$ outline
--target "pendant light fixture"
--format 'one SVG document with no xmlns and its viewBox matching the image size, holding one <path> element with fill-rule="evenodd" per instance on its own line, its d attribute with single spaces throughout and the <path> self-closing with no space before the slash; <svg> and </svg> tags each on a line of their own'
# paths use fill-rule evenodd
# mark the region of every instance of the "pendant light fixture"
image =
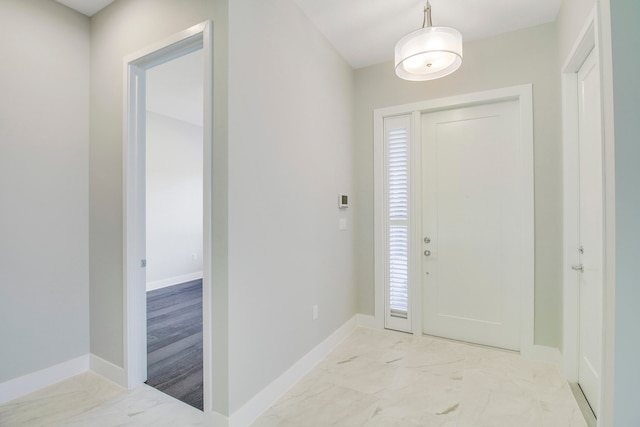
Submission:
<svg viewBox="0 0 640 427">
<path fill-rule="evenodd" d="M 462 63 L 462 36 L 458 30 L 448 27 L 433 27 L 431 19 L 431 6 L 428 0 L 424 8 L 424 18 L 422 28 L 408 34 L 398 41 L 395 47 L 395 71 L 398 77 L 412 81 L 425 81 L 440 78 L 452 73 L 458 69 Z"/>
</svg>

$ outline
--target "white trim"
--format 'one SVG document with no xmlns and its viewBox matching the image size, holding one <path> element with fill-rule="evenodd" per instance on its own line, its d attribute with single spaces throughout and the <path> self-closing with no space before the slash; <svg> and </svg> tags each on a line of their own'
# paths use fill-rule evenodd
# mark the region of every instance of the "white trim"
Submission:
<svg viewBox="0 0 640 427">
<path fill-rule="evenodd" d="M 383 329 L 378 323 L 376 320 L 375 316 L 369 315 L 360 314 L 356 314 L 356 322 L 358 327 L 362 327 L 372 329 Z"/>
<path fill-rule="evenodd" d="M 470 93 L 441 98 L 426 100 L 418 102 L 388 107 L 381 108 L 374 110 L 374 121 L 386 117 L 408 114 L 417 111 L 424 113 L 433 112 L 450 108 L 456 108 L 468 106 L 479 105 L 489 102 L 499 102 L 503 100 L 514 100 L 527 96 L 527 91 L 531 97 L 532 84 L 520 85 Z M 380 124 L 376 127 L 376 122 L 373 127 L 378 128 Z"/>
<path fill-rule="evenodd" d="M 328 337 L 295 363 L 281 375 L 270 384 L 263 389 L 239 409 L 233 413 L 229 419 L 229 427 L 244 427 L 249 425 L 276 402 L 292 387 L 298 382 L 335 348 L 357 327 L 357 323 L 359 316 L 355 315 Z"/>
<path fill-rule="evenodd" d="M 105 378 L 125 388 L 128 386 L 127 377 L 124 368 L 115 365 L 93 354 L 89 354 L 89 370 L 100 376 Z"/>
<path fill-rule="evenodd" d="M 452 108 L 457 108 L 507 100 L 519 100 L 520 116 L 520 134 L 522 138 L 522 165 L 526 181 L 522 182 L 523 200 L 523 209 L 522 216 L 525 230 L 522 239 L 523 268 L 522 275 L 523 284 L 521 306 L 521 339 L 520 352 L 527 357 L 534 353 L 534 302 L 535 298 L 534 277 L 534 223 L 533 140 L 533 105 L 532 84 L 521 85 L 479 92 L 378 109 L 374 110 L 374 242 L 375 272 L 375 324 L 384 325 L 384 214 L 384 204 L 383 119 L 387 117 L 409 114 L 420 114 Z M 413 300 L 414 316 L 414 333 L 420 330 L 415 326 L 422 320 L 422 307 Z M 421 295 L 421 285 L 414 280 L 411 290 L 414 296 Z M 418 172 L 414 169 L 410 181 L 416 182 Z M 416 159 L 416 152 L 411 152 L 410 157 Z M 414 272 L 412 277 L 421 277 L 419 273 Z M 416 233 L 414 222 L 411 236 Z M 414 150 L 420 144 L 413 144 Z M 414 261 L 413 269 L 417 268 Z"/>
<path fill-rule="evenodd" d="M 204 424 L 207 426 L 218 427 L 229 427 L 229 418 L 217 412 L 213 411 L 205 414 L 205 419 L 208 421 Z"/>
<path fill-rule="evenodd" d="M 197 280 L 203 278 L 203 271 L 198 271 L 196 272 L 190 273 L 178 276 L 168 278 L 146 283 L 146 292 L 184 283 L 191 281 Z"/>
<path fill-rule="evenodd" d="M 213 22 L 205 21 L 139 51 L 124 58 L 123 158 L 124 222 L 124 367 L 127 388 L 133 388 L 146 380 L 146 316 L 145 312 L 146 282 L 144 272 L 139 263 L 145 256 L 144 216 L 144 166 L 145 70 L 151 67 L 202 48 L 204 69 L 203 144 L 204 163 L 203 168 L 203 283 L 204 413 L 211 412 L 213 407 L 212 396 L 211 360 L 212 346 L 211 306 L 212 238 L 212 174 L 213 90 L 212 86 L 213 76 Z"/>
<path fill-rule="evenodd" d="M 563 223 L 564 237 L 563 250 L 564 254 L 563 277 L 563 372 L 568 381 L 574 382 L 578 380 L 579 335 L 579 281 L 569 266 L 577 262 L 578 231 L 574 225 L 578 214 L 578 151 L 577 72 L 590 52 L 594 50 L 600 70 L 604 184 L 603 188 L 604 212 L 604 289 L 602 313 L 603 318 L 602 339 L 603 348 L 602 359 L 598 426 L 613 426 L 613 397 L 615 320 L 615 168 L 611 76 L 610 30 L 608 18 L 601 19 L 601 15 L 609 16 L 609 4 L 600 5 L 596 5 L 589 15 L 564 63 L 562 71 L 563 119 Z"/>
<path fill-rule="evenodd" d="M 531 352 L 528 356 L 529 359 L 551 363 L 557 367 L 559 373 L 561 373 L 565 364 L 563 355 L 558 348 L 539 345 L 534 345 Z"/>
<path fill-rule="evenodd" d="M 214 114 L 213 107 L 214 98 L 213 79 L 213 22 L 209 20 L 202 24 L 202 42 L 204 69 L 203 102 L 203 178 L 204 182 L 203 187 L 203 282 L 202 286 L 203 298 L 203 407 L 205 414 L 214 411 L 213 378 L 213 334 L 212 330 L 213 296 L 213 233 L 213 189 L 214 185 L 213 170 L 213 131 L 214 125 L 213 118 Z"/>
<path fill-rule="evenodd" d="M 0 405 L 4 403 L 31 393 L 65 380 L 89 370 L 89 355 L 84 355 L 44 369 L 13 379 L 0 383 Z"/>
<path fill-rule="evenodd" d="M 579 211 L 579 168 L 578 161 L 579 157 L 578 134 L 579 130 L 578 119 L 578 85 L 577 72 L 595 45 L 594 21 L 595 17 L 593 10 L 589 16 L 567 58 L 562 69 L 562 119 L 563 177 L 563 339 L 562 351 L 564 358 L 563 372 L 566 379 L 571 382 L 577 382 L 578 378 L 579 312 L 579 280 L 575 271 L 571 270 L 570 266 L 579 263 L 578 251 L 579 241 L 578 219 Z"/>
<path fill-rule="evenodd" d="M 595 39 L 599 54 L 599 63 L 601 67 L 601 93 L 602 99 L 604 162 L 604 179 L 605 197 L 604 201 L 605 233 L 604 242 L 605 257 L 604 268 L 605 283 L 603 307 L 603 355 L 601 381 L 601 405 L 598 423 L 599 427 L 614 426 L 614 413 L 615 343 L 615 301 L 616 279 L 615 269 L 616 249 L 616 228 L 615 221 L 616 213 L 615 190 L 615 145 L 614 122 L 613 89 L 613 71 L 611 33 L 610 0 L 601 0 L 596 3 L 599 7 L 596 12 Z"/>
<path fill-rule="evenodd" d="M 380 110 L 374 110 L 374 151 L 373 155 L 374 169 L 374 321 L 376 329 L 383 329 L 385 326 L 385 273 L 386 259 L 385 255 L 386 235 L 386 225 L 384 209 L 385 204 L 384 179 L 385 173 L 384 150 L 384 117 L 392 115 L 390 114 L 383 116 Z"/>
<path fill-rule="evenodd" d="M 134 63 L 138 68 L 147 69 L 166 62 L 202 48 L 203 42 L 203 35 L 213 23 L 210 21 L 205 21 L 148 46 L 124 57 L 125 73 L 128 65 Z"/>
<path fill-rule="evenodd" d="M 422 211 L 422 181 L 421 177 L 422 169 L 422 111 L 412 111 L 412 132 L 411 139 L 412 143 L 409 148 L 410 167 L 409 186 L 409 210 L 410 214 L 409 233 L 409 269 L 410 287 L 412 318 L 411 332 L 415 335 L 419 336 L 423 334 L 423 299 L 422 272 L 419 267 L 422 263 L 422 248 L 423 244 L 422 227 L 422 215 L 416 215 L 411 213 Z"/>
<path fill-rule="evenodd" d="M 125 82 L 123 136 L 123 170 L 124 174 L 123 181 L 124 200 L 123 207 L 124 219 L 123 223 L 124 243 L 123 259 L 124 265 L 124 302 L 124 319 L 123 323 L 124 349 L 124 366 L 128 380 L 127 387 L 131 389 L 146 380 L 146 350 L 145 346 L 146 326 L 146 314 L 140 307 L 144 307 L 146 294 L 145 275 L 139 264 L 140 260 L 146 258 L 144 239 L 144 211 L 139 211 L 138 200 L 144 200 L 144 172 L 136 174 L 138 162 L 144 162 L 144 142 L 145 138 L 144 115 L 137 112 L 145 109 L 145 72 L 132 64 L 125 58 L 124 76 Z"/>
<path fill-rule="evenodd" d="M 589 14 L 574 44 L 569 52 L 561 69 L 563 73 L 576 73 L 588 56 L 592 49 L 596 48 L 595 33 L 595 29 L 596 11 L 595 7 Z"/>
<path fill-rule="evenodd" d="M 529 352 L 533 352 L 535 323 L 535 239 L 534 166 L 533 108 L 533 100 L 532 85 L 521 87 L 522 92 L 519 96 L 521 135 L 522 139 L 522 167 L 524 172 L 523 177 L 528 182 L 523 182 L 522 215 L 524 226 L 522 241 L 522 255 L 524 259 L 530 261 L 523 263 L 522 273 L 524 286 L 522 290 L 521 313 L 521 346 L 520 350 L 522 355 L 528 356 Z"/>
<path fill-rule="evenodd" d="M 578 297 L 579 283 L 576 272 L 570 269 L 570 265 L 578 264 L 578 254 L 577 250 L 579 237 L 578 225 L 576 221 L 578 214 L 578 165 L 576 161 L 578 157 L 578 145 L 570 142 L 577 142 L 578 124 L 577 109 L 570 106 L 569 99 L 578 99 L 577 86 L 577 75 L 573 73 L 562 73 L 563 119 L 563 259 L 563 342 L 562 346 L 565 357 L 564 376 L 569 382 L 576 382 L 578 377 L 577 361 L 578 357 L 577 349 L 578 345 Z"/>
</svg>

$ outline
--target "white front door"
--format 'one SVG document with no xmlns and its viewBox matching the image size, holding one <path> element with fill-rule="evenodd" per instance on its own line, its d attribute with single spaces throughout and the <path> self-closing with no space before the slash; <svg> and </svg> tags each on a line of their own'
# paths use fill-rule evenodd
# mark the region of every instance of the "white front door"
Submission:
<svg viewBox="0 0 640 427">
<path fill-rule="evenodd" d="M 579 214 L 580 264 L 574 267 L 580 277 L 579 290 L 579 349 L 578 382 L 597 417 L 598 414 L 600 383 L 602 342 L 603 257 L 603 179 L 599 68 L 593 51 L 578 72 L 579 148 Z"/>
<path fill-rule="evenodd" d="M 523 237 L 525 228 L 523 184 L 524 180 L 523 155 L 519 135 L 519 101 L 505 101 L 422 114 L 422 231 L 423 333 L 514 350 L 520 350 L 521 298 L 523 279 Z"/>
</svg>

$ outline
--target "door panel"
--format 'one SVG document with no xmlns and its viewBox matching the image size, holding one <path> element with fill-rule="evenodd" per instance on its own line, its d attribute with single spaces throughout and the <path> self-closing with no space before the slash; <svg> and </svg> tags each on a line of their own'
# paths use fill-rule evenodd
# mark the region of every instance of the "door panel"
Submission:
<svg viewBox="0 0 640 427">
<path fill-rule="evenodd" d="M 583 270 L 577 273 L 580 277 L 579 294 L 579 352 L 578 381 L 596 416 L 598 415 L 602 342 L 603 251 L 603 178 L 600 99 L 600 78 L 595 56 L 593 51 L 578 72 L 579 96 L 579 177 L 580 183 L 579 204 L 580 260 Z"/>
<path fill-rule="evenodd" d="M 523 228 L 521 183 L 523 179 L 521 154 L 518 142 L 519 112 L 517 100 L 424 114 L 422 118 L 422 181 L 423 237 L 429 237 L 431 242 L 423 244 L 423 249 L 431 252 L 423 257 L 423 331 L 429 334 L 515 350 L 520 349 L 520 326 L 522 239 Z"/>
</svg>

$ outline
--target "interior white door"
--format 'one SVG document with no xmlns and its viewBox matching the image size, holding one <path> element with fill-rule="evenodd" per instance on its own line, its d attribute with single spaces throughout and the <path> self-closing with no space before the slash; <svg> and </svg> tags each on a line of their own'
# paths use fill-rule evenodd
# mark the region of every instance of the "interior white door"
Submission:
<svg viewBox="0 0 640 427">
<path fill-rule="evenodd" d="M 603 255 L 603 162 L 602 151 L 599 68 L 593 51 L 582 66 L 578 73 L 579 149 L 579 230 L 580 245 L 579 252 L 580 265 L 574 267 L 580 276 L 579 293 L 579 353 L 578 382 L 597 417 L 598 413 L 600 385 L 602 342 Z"/>
<path fill-rule="evenodd" d="M 521 191 L 523 180 L 522 148 L 519 143 L 519 101 L 505 101 L 495 103 L 422 114 L 422 200 L 423 260 L 422 267 L 423 289 L 423 333 L 514 350 L 520 350 L 522 272 L 523 196 Z"/>
</svg>

